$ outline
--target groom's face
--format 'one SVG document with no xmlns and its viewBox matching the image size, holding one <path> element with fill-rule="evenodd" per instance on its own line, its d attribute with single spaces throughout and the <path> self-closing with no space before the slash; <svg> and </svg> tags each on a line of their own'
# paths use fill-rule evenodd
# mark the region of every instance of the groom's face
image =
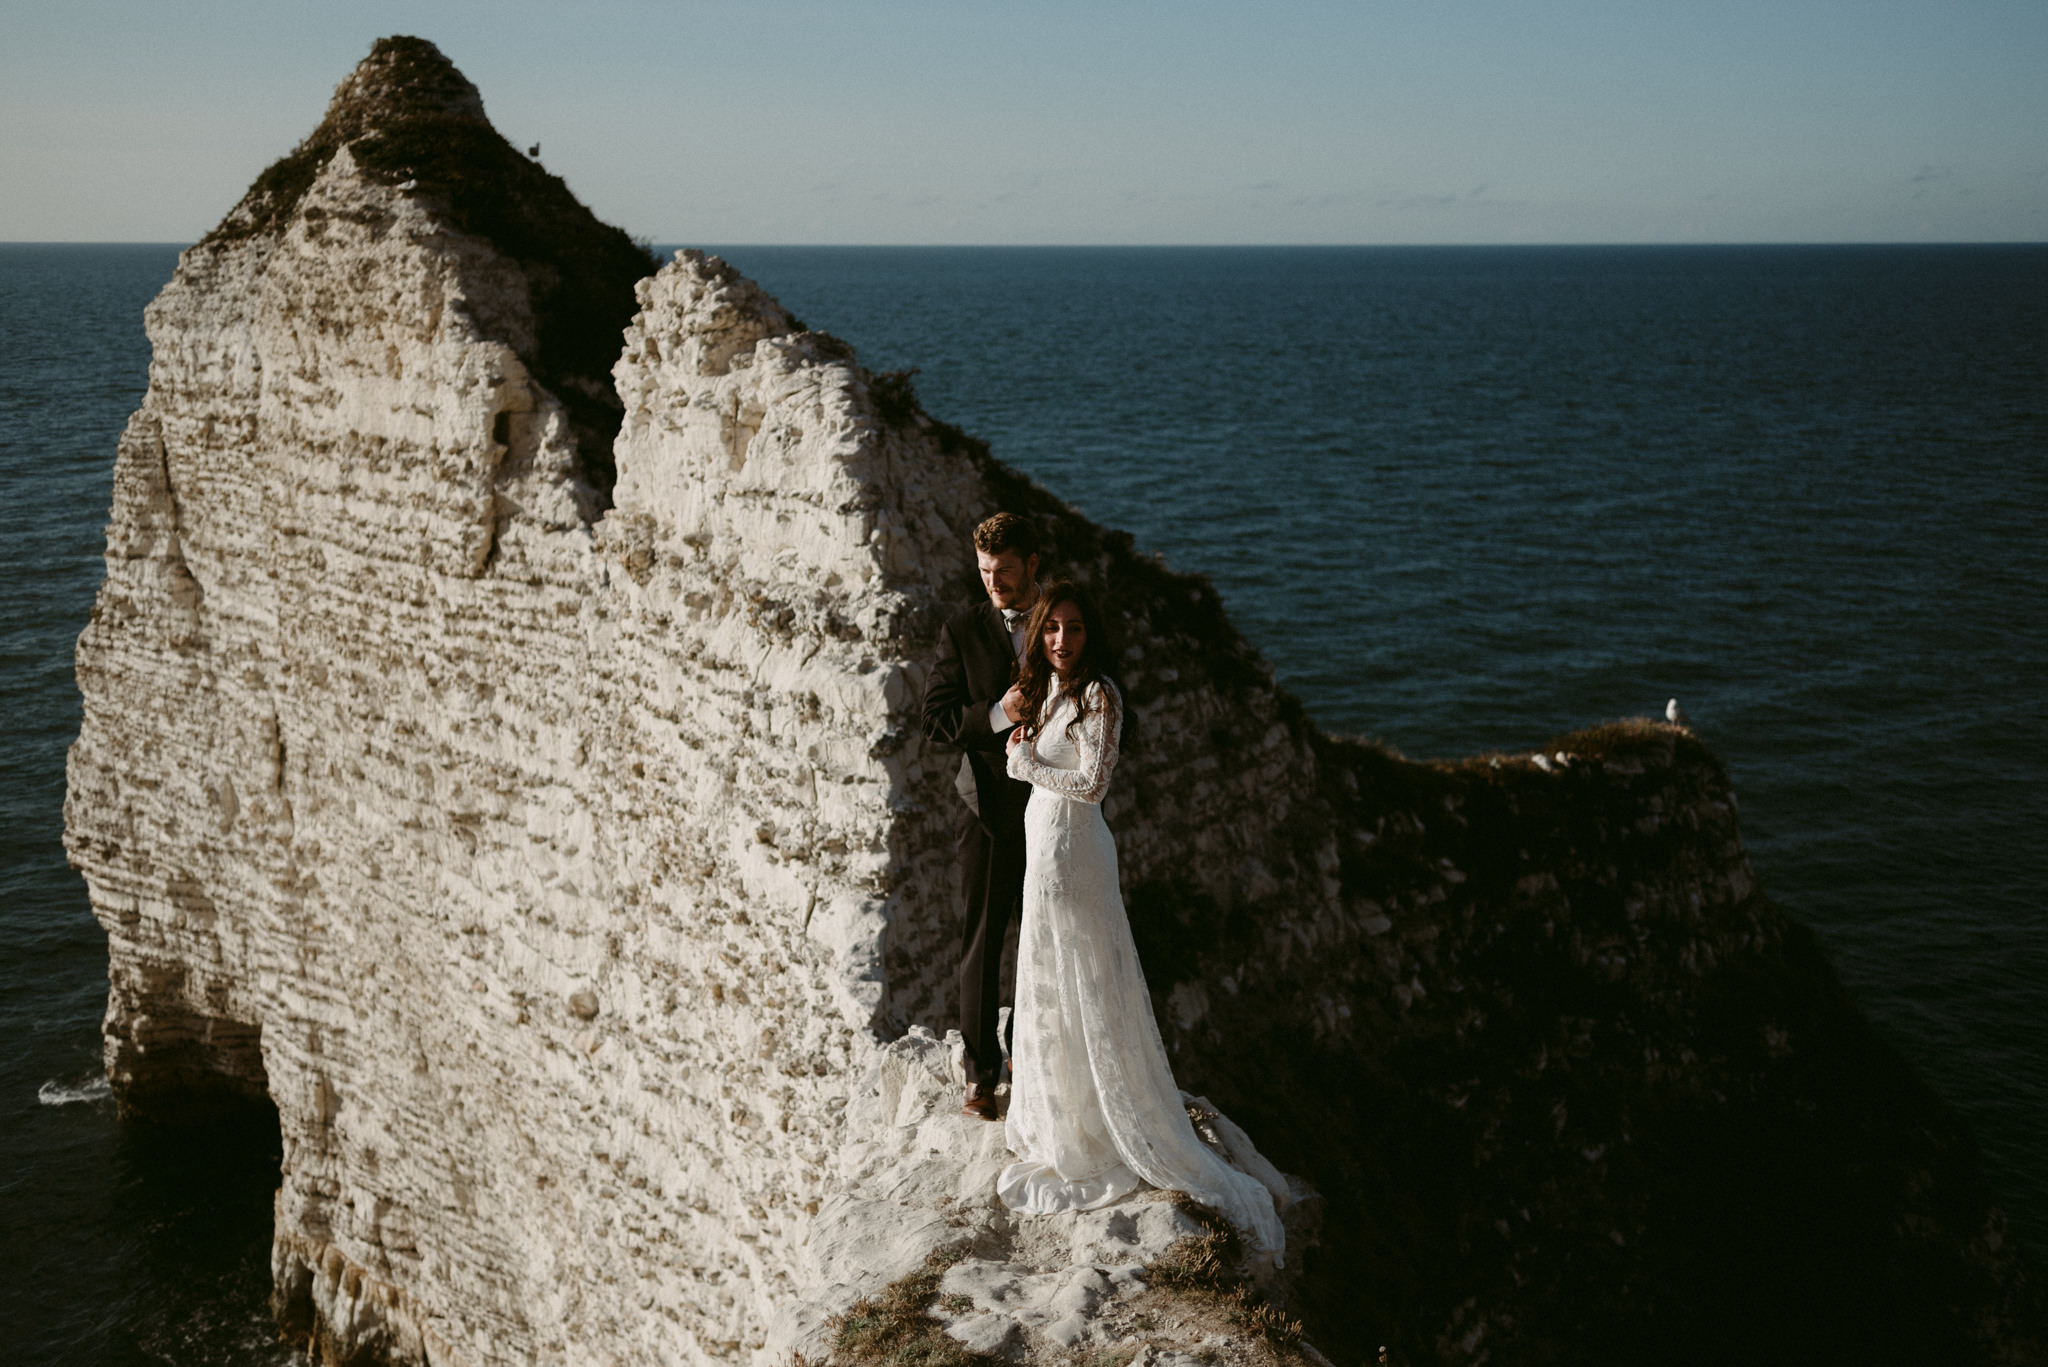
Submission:
<svg viewBox="0 0 2048 1367">
<path fill-rule="evenodd" d="M 976 554 L 980 577 L 992 603 L 999 609 L 1014 609 L 1022 607 L 1034 594 L 1038 559 L 1036 555 L 1025 557 L 1012 549 L 993 554 L 977 550 Z"/>
</svg>

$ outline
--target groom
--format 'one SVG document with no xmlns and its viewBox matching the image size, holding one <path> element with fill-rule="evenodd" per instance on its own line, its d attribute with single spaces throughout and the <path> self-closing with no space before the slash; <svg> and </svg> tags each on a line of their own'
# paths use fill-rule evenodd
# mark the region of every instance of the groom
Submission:
<svg viewBox="0 0 2048 1367">
<path fill-rule="evenodd" d="M 945 623 L 923 697 L 921 728 L 926 740 L 957 747 L 964 752 L 955 786 L 964 803 L 957 840 L 966 906 L 960 973 L 960 1030 L 966 1045 L 967 1093 L 962 1112 L 990 1121 L 1000 1118 L 994 1092 L 1003 1066 L 997 1028 L 1005 933 L 1020 908 L 1025 859 L 1024 812 L 1031 786 L 1006 776 L 1006 737 L 1022 718 L 1022 705 L 1013 681 L 1023 652 L 1025 620 L 1037 601 L 1038 540 L 1029 522 L 1011 513 L 997 513 L 977 525 L 974 537 L 977 566 L 986 598 Z"/>
</svg>

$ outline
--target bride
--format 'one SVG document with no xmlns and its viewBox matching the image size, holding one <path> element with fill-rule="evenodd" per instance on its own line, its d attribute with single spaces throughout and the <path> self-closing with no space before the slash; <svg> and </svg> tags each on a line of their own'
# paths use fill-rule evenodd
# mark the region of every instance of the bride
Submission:
<svg viewBox="0 0 2048 1367">
<path fill-rule="evenodd" d="M 1012 1210 L 1037 1214 L 1105 1206 L 1144 1185 L 1183 1192 L 1229 1218 L 1256 1254 L 1279 1262 L 1284 1252 L 1284 1232 L 1268 1188 L 1224 1161 L 1196 1136 L 1165 1054 L 1120 894 L 1115 843 L 1099 809 L 1117 759 L 1123 712 L 1122 696 L 1103 670 L 1106 652 L 1097 614 L 1084 590 L 1064 580 L 1045 589 L 1031 619 L 1018 686 L 1027 720 L 1010 733 L 1009 776 L 1033 784 L 1026 814 L 1026 870 L 1016 972 L 1011 1101 L 1006 1123 L 1006 1145 L 1017 1158 L 999 1177 L 999 1195 Z"/>
</svg>

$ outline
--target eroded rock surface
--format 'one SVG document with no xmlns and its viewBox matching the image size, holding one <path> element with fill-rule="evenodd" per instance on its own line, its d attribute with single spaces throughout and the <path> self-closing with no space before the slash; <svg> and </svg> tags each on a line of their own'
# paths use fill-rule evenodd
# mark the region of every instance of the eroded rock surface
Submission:
<svg viewBox="0 0 2048 1367">
<path fill-rule="evenodd" d="M 1348 1363 L 1389 1342 L 1398 1361 L 1674 1360 L 1671 1350 L 1916 1348 L 1927 1361 L 2015 1359 L 2039 1346 L 2040 1291 L 1986 1190 L 1968 1134 L 1847 1003 L 1814 944 L 1757 889 L 1724 770 L 1690 733 L 1658 723 L 1607 728 L 1525 755 L 1428 766 L 1319 733 L 1226 620 L 1216 597 L 1022 479 L 716 259 L 686 252 L 635 285 L 648 263 L 488 130 L 476 92 L 427 43 L 387 39 L 340 89 L 326 122 L 195 249 L 150 311 L 152 382 L 118 452 L 104 585 L 77 654 L 85 720 L 71 758 L 67 840 L 110 941 L 108 1073 L 130 1112 L 175 1115 L 224 1096 L 268 1097 L 285 1135 L 274 1264 L 282 1324 L 329 1359 L 462 1364 L 766 1361 L 819 1311 L 960 1224 L 995 1156 L 961 1135 L 905 1170 L 863 1087 L 910 1027 L 949 1019 L 955 938 L 952 756 L 923 748 L 914 716 L 940 613 L 973 594 L 969 528 L 998 507 L 1037 519 L 1052 562 L 1117 605 L 1131 735 L 1109 804 L 1134 926 L 1177 1075 L 1322 1194 L 1322 1233 L 1288 1295 L 1318 1344 Z M 1041 1352 L 1060 1298 L 1115 1305 L 1117 1260 L 1086 1253 L 1052 1284 L 959 1271 L 981 1333 Z"/>
<path fill-rule="evenodd" d="M 1014 1157 L 1003 1147 L 1003 1127 L 959 1114 L 963 1080 L 957 1031 L 943 1041 L 920 1025 L 882 1050 L 874 1069 L 856 1085 L 847 1118 L 854 1138 L 835 1158 L 838 1194 L 818 1210 L 805 1245 L 808 1278 L 801 1296 L 780 1306 L 762 1356 L 763 1362 L 847 1360 L 834 1352 L 833 1317 L 922 1267 L 933 1254 L 954 1253 L 930 1313 L 947 1334 L 970 1350 L 1024 1363 L 1063 1363 L 1075 1354 L 1203 1351 L 1215 1335 L 1215 1316 L 1158 1310 L 1151 1269 L 1205 1228 L 1161 1193 L 1147 1189 L 1101 1210 L 1038 1216 L 1012 1214 L 995 1197 L 996 1176 Z M 1314 1244 L 1321 1201 L 1307 1184 L 1269 1175 L 1284 1187 L 1289 1246 L 1298 1254 Z M 1191 1096 L 1214 1148 L 1229 1161 L 1245 1161 L 1216 1130 L 1231 1123 Z M 1260 1294 L 1284 1305 L 1293 1278 L 1284 1270 L 1267 1269 Z"/>
</svg>

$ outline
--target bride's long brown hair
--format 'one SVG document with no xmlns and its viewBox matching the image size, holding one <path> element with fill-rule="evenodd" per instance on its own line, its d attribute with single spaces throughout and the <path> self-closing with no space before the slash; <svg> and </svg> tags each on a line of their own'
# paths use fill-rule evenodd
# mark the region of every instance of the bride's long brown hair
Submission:
<svg viewBox="0 0 2048 1367">
<path fill-rule="evenodd" d="M 1025 653 L 1017 681 L 1025 711 L 1025 737 L 1036 740 L 1040 732 L 1045 705 L 1057 676 L 1044 647 L 1044 633 L 1053 609 L 1061 603 L 1072 603 L 1079 609 L 1085 631 L 1083 650 L 1067 686 L 1076 703 L 1076 711 L 1067 728 L 1069 736 L 1092 709 L 1087 685 L 1098 682 L 1105 683 L 1104 698 L 1113 681 L 1108 664 L 1114 657 L 1107 623 L 1086 590 L 1071 580 L 1061 579 L 1044 588 L 1026 626 Z"/>
</svg>

